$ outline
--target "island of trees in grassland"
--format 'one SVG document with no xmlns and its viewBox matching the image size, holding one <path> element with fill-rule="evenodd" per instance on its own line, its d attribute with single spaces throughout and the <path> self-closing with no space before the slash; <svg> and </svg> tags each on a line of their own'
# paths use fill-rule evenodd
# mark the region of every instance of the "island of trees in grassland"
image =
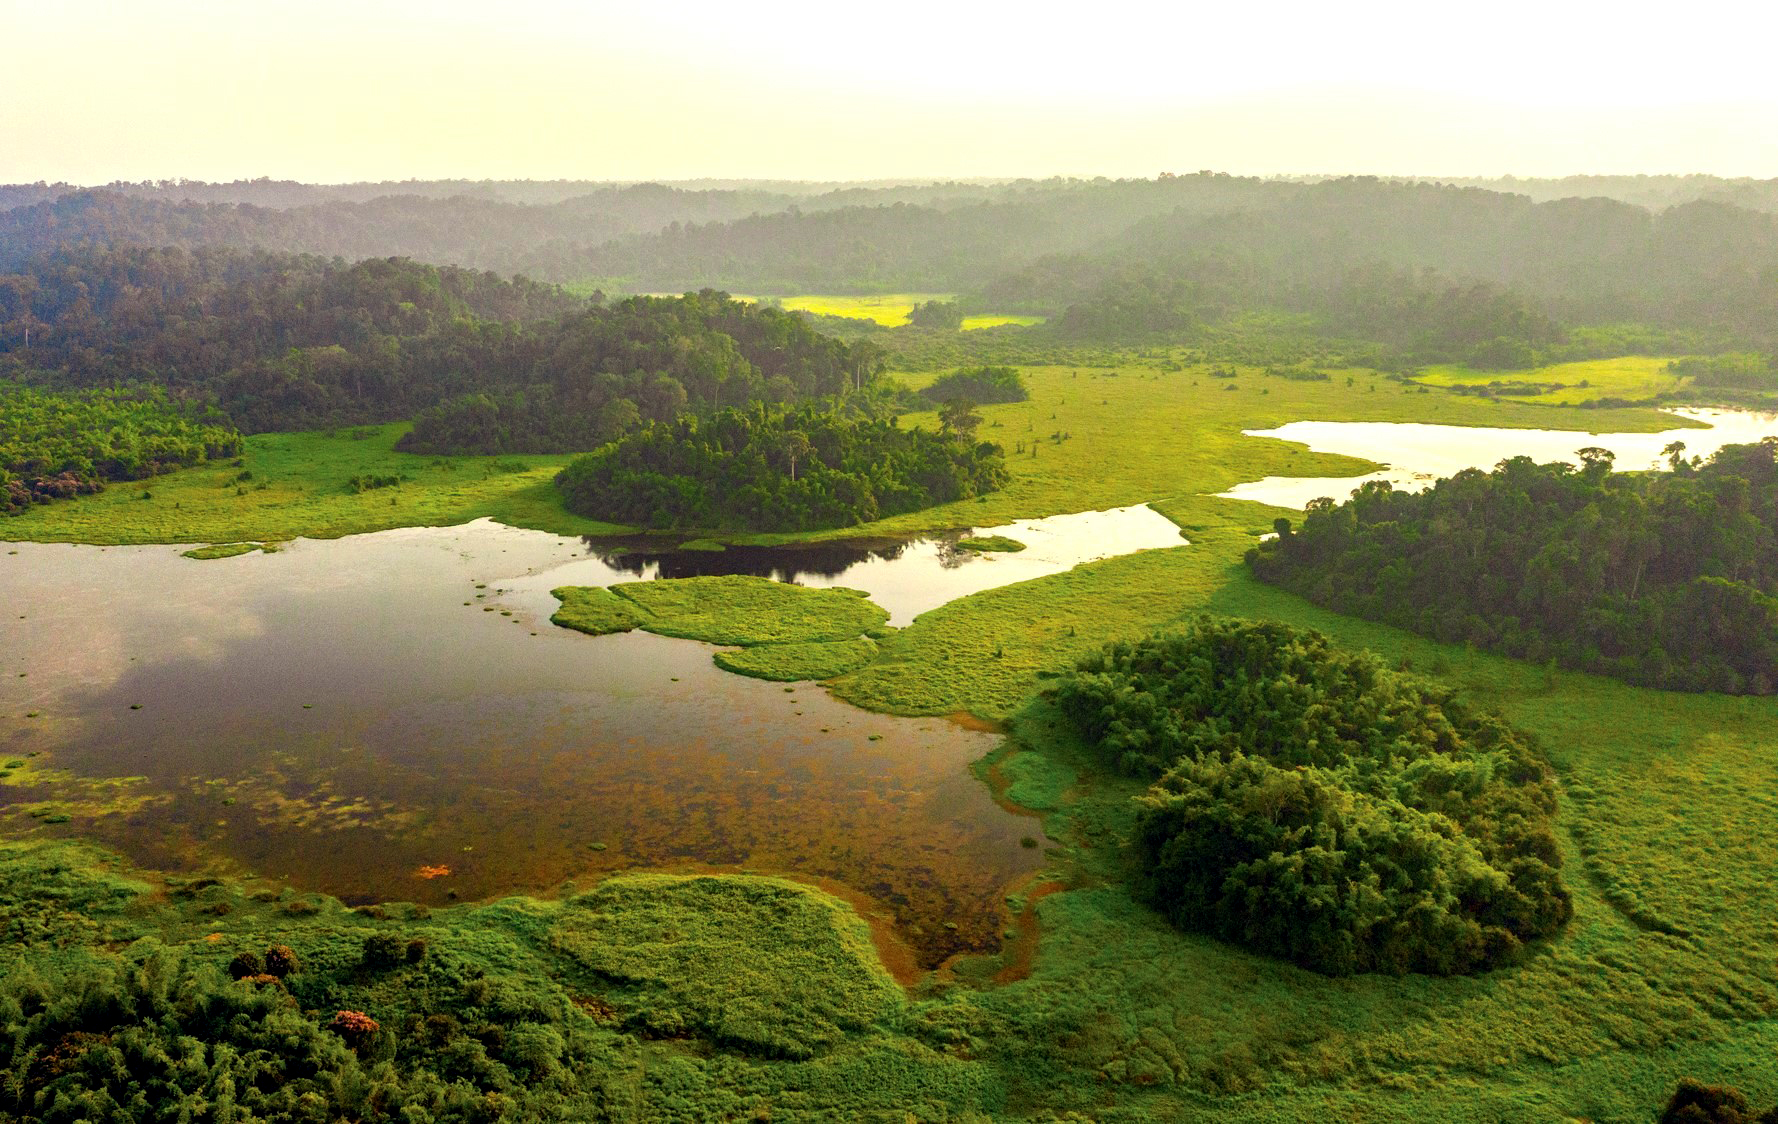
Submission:
<svg viewBox="0 0 1778 1124">
<path fill-rule="evenodd" d="M 1637 684 L 1679 690 L 1771 695 L 1778 684 L 1778 438 L 1722 448 L 1705 463 L 1684 459 L 1682 445 L 1670 446 L 1671 472 L 1614 473 L 1606 450 L 1582 450 L 1583 468 L 1512 458 L 1490 472 L 1466 470 L 1418 494 L 1393 490 L 1385 483 L 1367 483 L 1342 505 L 1326 499 L 1312 502 L 1299 529 L 1280 521 L 1281 534 L 1248 554 L 1254 574 L 1337 611 L 1378 620 L 1442 639 L 1605 674 Z"/>
<path fill-rule="evenodd" d="M 1340 651 L 1319 634 L 1279 624 L 1200 619 L 1181 634 L 1110 644 L 1057 683 L 1053 694 L 1065 718 L 1111 767 L 1155 783 L 1140 800 L 1135 845 L 1149 899 L 1175 923 L 1333 975 L 1367 972 L 1475 973 L 1512 960 L 1525 943 L 1561 930 L 1573 914 L 1553 825 L 1557 805 L 1553 773 L 1524 736 L 1431 681 L 1389 670 L 1369 653 Z"/>
<path fill-rule="evenodd" d="M 657 528 L 766 531 L 800 531 L 847 526 L 998 490 L 1009 478 L 1000 446 L 973 440 L 979 417 L 964 403 L 954 403 L 940 414 L 945 426 L 938 432 L 899 426 L 894 419 L 851 415 L 813 405 L 725 410 L 705 419 L 685 414 L 672 422 L 654 423 L 608 447 L 576 459 L 556 478 L 568 510 L 600 520 Z"/>
</svg>

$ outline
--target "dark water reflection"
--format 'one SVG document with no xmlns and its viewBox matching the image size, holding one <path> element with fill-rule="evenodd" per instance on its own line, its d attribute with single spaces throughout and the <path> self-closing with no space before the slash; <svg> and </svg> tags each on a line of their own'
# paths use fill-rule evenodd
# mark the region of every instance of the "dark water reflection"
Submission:
<svg viewBox="0 0 1778 1124">
<path fill-rule="evenodd" d="M 1186 545 L 1178 526 L 1145 505 L 1019 521 L 974 532 L 982 536 L 1005 536 L 1026 545 L 1023 551 L 982 553 L 958 547 L 962 532 L 903 540 L 861 540 L 782 547 L 729 547 L 722 551 L 663 550 L 659 539 L 587 539 L 590 558 L 555 570 L 545 579 L 514 583 L 513 593 L 539 608 L 548 603 L 549 584 L 606 585 L 631 580 L 731 574 L 758 576 L 819 587 L 844 586 L 864 590 L 891 614 L 891 623 L 903 627 L 920 613 L 977 592 L 1064 571 L 1086 562 L 1143 550 Z"/>
<path fill-rule="evenodd" d="M 703 645 L 639 633 L 593 638 L 549 626 L 550 589 L 591 565 L 620 580 L 666 567 L 665 559 L 588 559 L 581 543 L 485 523 L 293 543 L 280 553 L 196 563 L 167 547 L 107 548 L 8 543 L 0 573 L 0 752 L 68 774 L 39 785 L 0 784 L 0 832 L 78 833 L 117 847 L 146 865 L 182 869 L 216 862 L 357 902 L 474 900 L 511 892 L 545 892 L 619 868 L 692 866 L 784 872 L 839 881 L 889 911 L 923 963 L 998 944 L 1004 888 L 1041 864 L 1036 820 L 1006 812 L 967 770 L 997 739 L 942 719 L 901 719 L 855 710 L 808 683 L 792 689 L 719 672 Z M 74 818 L 51 828 L 24 815 L 35 804 Z M 916 543 L 899 555 L 873 547 L 867 567 L 929 549 Z M 831 564 L 796 561 L 805 579 Z"/>
</svg>

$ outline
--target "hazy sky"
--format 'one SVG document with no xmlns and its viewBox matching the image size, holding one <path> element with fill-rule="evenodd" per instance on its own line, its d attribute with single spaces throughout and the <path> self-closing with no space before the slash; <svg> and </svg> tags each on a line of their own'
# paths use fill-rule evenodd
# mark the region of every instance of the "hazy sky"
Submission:
<svg viewBox="0 0 1778 1124">
<path fill-rule="evenodd" d="M 1523 175 L 1693 171 L 1778 177 L 1778 86 L 1770 70 L 1778 6 L 1758 2 L 1651 5 L 1493 0 L 1487 4 L 1279 2 L 1209 6 L 1188 2 L 1027 4 L 893 0 L 874 3 L 500 0 L 228 0 L 0 0 L 0 181 L 275 177 L 324 182 L 415 177 L 657 179 L 740 177 L 817 179 L 1183 172 Z"/>
</svg>

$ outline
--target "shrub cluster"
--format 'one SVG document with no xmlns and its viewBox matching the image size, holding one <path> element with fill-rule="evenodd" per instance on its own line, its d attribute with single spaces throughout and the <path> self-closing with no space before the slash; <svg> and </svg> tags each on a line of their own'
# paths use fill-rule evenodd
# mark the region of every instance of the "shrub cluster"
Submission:
<svg viewBox="0 0 1778 1124">
<path fill-rule="evenodd" d="M 982 366 L 960 369 L 941 377 L 919 392 L 920 396 L 931 403 L 942 403 L 965 398 L 976 404 L 997 404 L 1027 401 L 1029 393 L 1016 369 L 1005 366 Z"/>
<path fill-rule="evenodd" d="M 176 405 L 159 388 L 126 388 L 58 393 L 0 381 L 0 514 L 15 514 L 35 504 L 102 490 L 108 481 L 136 480 L 212 459 L 239 455 L 242 445 L 240 436 L 217 414 Z"/>
<path fill-rule="evenodd" d="M 1480 971 L 1508 960 L 1525 942 L 1558 931 L 1573 914 L 1552 826 L 1556 803 L 1551 771 L 1522 735 L 1432 682 L 1389 670 L 1370 654 L 1338 651 L 1320 634 L 1268 623 L 1201 620 L 1182 634 L 1108 645 L 1059 682 L 1053 693 L 1069 723 L 1124 773 L 1157 779 L 1139 801 L 1137 844 L 1150 897 L 1174 922 L 1335 975 L 1372 971 L 1448 974 Z"/>
</svg>

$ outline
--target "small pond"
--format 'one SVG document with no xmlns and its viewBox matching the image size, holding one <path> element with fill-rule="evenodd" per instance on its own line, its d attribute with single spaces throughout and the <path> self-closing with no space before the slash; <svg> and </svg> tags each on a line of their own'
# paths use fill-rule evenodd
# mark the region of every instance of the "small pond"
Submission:
<svg viewBox="0 0 1778 1124">
<path fill-rule="evenodd" d="M 1654 433 L 1606 433 L 1377 422 L 1293 422 L 1275 429 L 1244 431 L 1249 435 L 1305 443 L 1312 451 L 1360 457 L 1387 465 L 1385 469 L 1362 476 L 1331 478 L 1271 477 L 1238 485 L 1220 495 L 1299 509 L 1318 496 L 1343 500 L 1366 481 L 1386 480 L 1399 489 L 1418 490 L 1467 468 L 1490 469 L 1502 460 L 1523 455 L 1542 463 L 1562 460 L 1577 464 L 1576 450 L 1594 445 L 1614 452 L 1619 470 L 1636 470 L 1666 463 L 1662 450 L 1674 442 L 1684 442 L 1686 456 L 1707 456 L 1723 445 L 1755 442 L 1778 432 L 1778 414 L 1716 409 L 1679 409 L 1671 413 L 1705 424 L 1710 428 L 1677 428 Z"/>
<path fill-rule="evenodd" d="M 814 684 L 780 685 L 720 672 L 705 645 L 640 633 L 591 637 L 550 626 L 551 588 L 695 572 L 753 572 L 866 589 L 904 619 L 954 597 L 1144 546 L 1182 545 L 1177 528 L 1145 507 L 991 528 L 1030 544 L 1020 555 L 981 556 L 957 549 L 954 536 L 905 543 L 774 552 L 630 553 L 487 522 L 291 543 L 278 552 L 202 562 L 180 558 L 180 548 L 4 543 L 0 558 L 0 754 L 64 776 L 0 785 L 0 829 L 94 837 L 150 867 L 191 870 L 221 860 L 239 870 L 356 902 L 476 900 L 512 892 L 547 893 L 616 869 L 640 866 L 782 872 L 840 883 L 889 916 L 923 965 L 999 943 L 1004 889 L 1042 864 L 1038 820 L 1003 809 L 967 767 L 994 747 L 997 736 L 954 721 L 877 716 L 840 703 Z M 70 822 L 36 827 L 26 814 L 47 811 Z"/>
</svg>

